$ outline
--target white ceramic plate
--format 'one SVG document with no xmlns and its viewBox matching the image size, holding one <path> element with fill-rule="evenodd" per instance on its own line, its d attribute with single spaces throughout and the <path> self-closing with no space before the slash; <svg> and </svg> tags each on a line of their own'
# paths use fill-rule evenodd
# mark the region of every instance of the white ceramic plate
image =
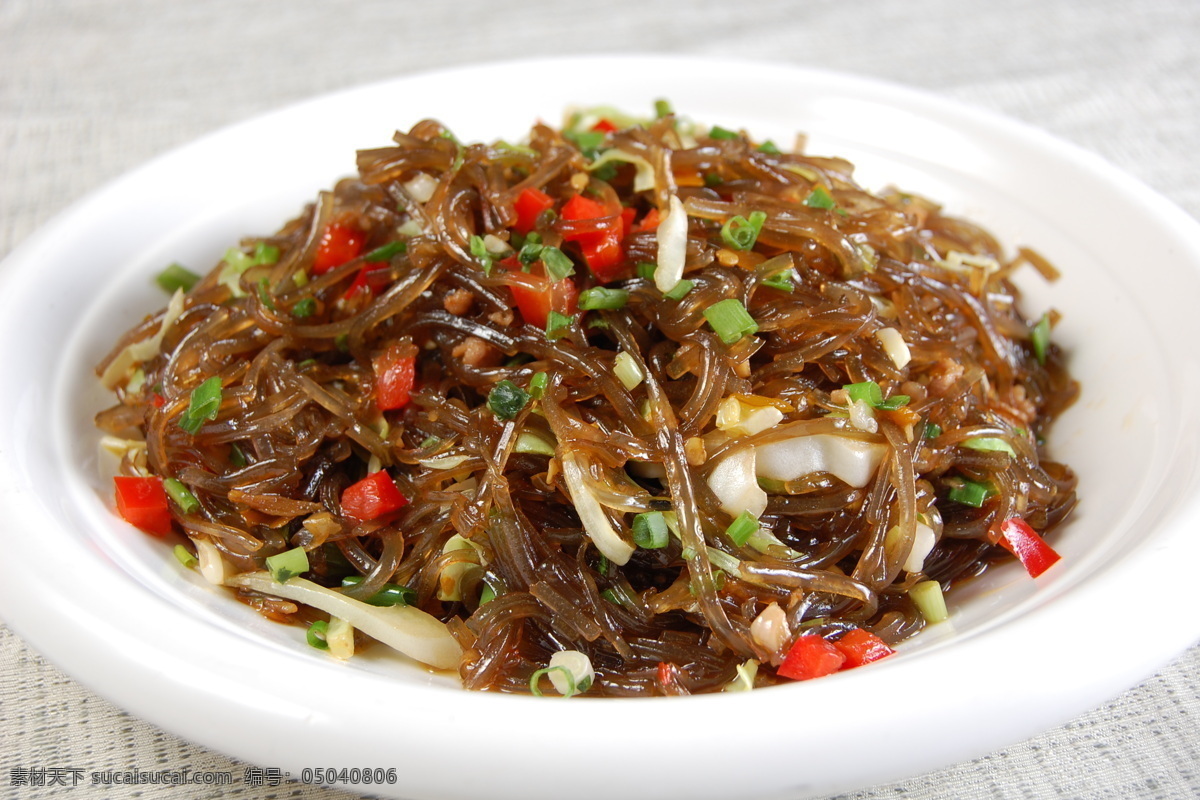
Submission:
<svg viewBox="0 0 1200 800">
<path fill-rule="evenodd" d="M 1086 153 L 1021 125 L 897 86 L 821 72 L 724 61 L 648 58 L 588 58 L 481 66 L 407 78 L 328 96 L 227 129 L 150 163 L 72 207 L 11 255 L 0 278 L 0 357 L 7 379 L 0 397 L 0 500 L 7 516 L 0 537 L 0 609 L 19 634 L 77 679 L 139 716 L 211 748 L 299 777 L 305 767 L 397 767 L 398 783 L 358 789 L 410 798 L 635 798 L 804 797 L 873 784 L 974 757 L 1054 726 L 1132 685 L 1200 638 L 1200 620 L 1188 610 L 1200 550 L 1198 496 L 1195 342 L 1200 341 L 1200 225 L 1143 186 Z M 1053 286 L 1028 282 L 1028 308 L 1057 307 L 1066 315 L 1054 338 L 1069 349 L 1084 396 L 1054 431 L 1053 451 L 1079 471 L 1082 506 L 1054 541 L 1064 561 L 1035 582 L 1016 565 L 995 571 L 954 599 L 952 620 L 916 638 L 901 656 L 861 670 L 759 692 L 678 699 L 568 701 L 468 693 L 397 658 L 377 655 L 342 665 L 303 645 L 300 631 L 268 623 L 179 568 L 164 545 L 123 525 L 109 510 L 110 489 L 97 475 L 92 415 L 104 402 L 90 370 L 118 333 L 165 301 L 148 278 L 173 259 L 204 269 L 242 235 L 270 233 L 323 187 L 353 170 L 355 149 L 385 144 L 391 133 L 429 115 L 471 140 L 520 137 L 537 117 L 556 123 L 567 105 L 609 103 L 644 114 L 660 96 L 694 119 L 789 143 L 797 132 L 808 133 L 808 151 L 849 157 L 871 189 L 893 184 L 932 197 L 991 228 L 1007 245 L 1032 244 L 1059 266 L 1066 277 Z"/>
</svg>

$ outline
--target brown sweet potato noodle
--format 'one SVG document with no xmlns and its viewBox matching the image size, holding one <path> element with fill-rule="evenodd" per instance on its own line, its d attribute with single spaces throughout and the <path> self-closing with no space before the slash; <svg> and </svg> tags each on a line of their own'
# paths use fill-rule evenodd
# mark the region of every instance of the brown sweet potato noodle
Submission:
<svg viewBox="0 0 1200 800">
<path fill-rule="evenodd" d="M 584 655 L 596 675 L 588 695 L 633 696 L 693 693 L 780 682 L 778 668 L 799 635 L 832 641 L 860 628 L 894 645 L 928 624 L 908 590 L 933 580 L 946 589 L 1012 556 L 998 544 L 1002 523 L 1017 516 L 1043 534 L 1059 525 L 1076 502 L 1074 474 L 1042 453 L 1047 428 L 1078 392 L 1047 332 L 1056 314 L 1023 317 L 1011 273 L 1025 263 L 1053 278 L 1049 264 L 1027 249 L 1008 257 L 989 233 L 916 196 L 891 189 L 874 195 L 855 183 L 847 161 L 785 151 L 740 133 L 694 127 L 670 114 L 641 122 L 584 113 L 559 130 L 538 124 L 524 144 L 462 144 L 438 122 L 423 120 L 386 147 L 358 153 L 359 177 L 343 180 L 273 235 L 245 240 L 166 309 L 129 330 L 98 369 L 119 400 L 96 420 L 105 433 L 128 440 L 122 471 L 177 480 L 196 500 L 170 503 L 174 527 L 203 558 L 205 573 L 274 619 L 305 625 L 339 616 L 237 574 L 262 574 L 268 557 L 301 547 L 308 561 L 301 580 L 359 602 L 406 586 L 409 604 L 440 620 L 457 647 L 453 666 L 471 689 L 552 692 L 546 666 L 561 650 Z M 380 514 L 344 508 L 347 488 L 381 470 L 408 503 Z M 408 359 L 415 374 L 406 398 L 380 403 L 387 364 Z M 197 419 L 193 392 L 216 375 L 220 400 Z"/>
</svg>

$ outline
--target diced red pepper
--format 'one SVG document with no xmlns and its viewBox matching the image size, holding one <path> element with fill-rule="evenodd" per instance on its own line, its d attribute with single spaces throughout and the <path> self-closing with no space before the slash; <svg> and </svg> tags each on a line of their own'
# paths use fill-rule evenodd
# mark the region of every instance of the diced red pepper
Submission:
<svg viewBox="0 0 1200 800">
<path fill-rule="evenodd" d="M 617 126 L 612 122 L 606 118 L 602 118 L 591 127 L 591 130 L 607 133 L 614 132 L 618 130 Z"/>
<path fill-rule="evenodd" d="M 517 220 L 513 227 L 518 232 L 524 235 L 529 233 L 535 227 L 538 217 L 545 211 L 553 207 L 554 199 L 549 195 L 533 187 L 524 189 L 514 202 L 514 206 L 517 216 Z"/>
<path fill-rule="evenodd" d="M 164 396 L 156 392 L 152 393 L 152 403 L 155 408 L 161 408 L 165 405 L 166 401 Z"/>
<path fill-rule="evenodd" d="M 794 680 L 807 680 L 824 676 L 837 671 L 841 668 L 847 657 L 832 644 L 819 635 L 807 634 L 797 638 L 777 670 L 779 675 Z"/>
<path fill-rule="evenodd" d="M 583 222 L 594 221 L 593 225 L 575 225 L 563 235 L 564 240 L 578 243 L 585 261 L 600 283 L 609 282 L 619 276 L 625 255 L 621 243 L 623 233 L 620 213 L 604 204 L 578 194 L 566 201 L 560 212 L 561 219 L 568 222 Z"/>
<path fill-rule="evenodd" d="M 1062 557 L 1028 524 L 1021 517 L 1012 517 L 1001 523 L 999 544 L 1014 554 L 1032 577 L 1038 577 Z"/>
<path fill-rule="evenodd" d="M 661 214 L 657 208 L 652 208 L 645 216 L 636 228 L 636 232 L 646 232 L 656 230 L 661 221 Z"/>
<path fill-rule="evenodd" d="M 401 493 L 385 470 L 381 470 L 367 476 L 344 490 L 340 500 L 342 511 L 345 515 L 361 521 L 372 520 L 401 509 L 410 502 Z"/>
<path fill-rule="evenodd" d="M 325 229 L 315 255 L 312 270 L 318 276 L 359 256 L 366 242 L 365 232 L 351 226 L 338 223 L 331 223 Z"/>
<path fill-rule="evenodd" d="M 114 479 L 116 504 L 119 513 L 126 521 L 145 532 L 157 535 L 165 535 L 172 530 L 172 520 L 167 497 L 161 477 L 117 476 Z"/>
<path fill-rule="evenodd" d="M 389 282 L 390 266 L 387 262 L 366 262 L 356 275 L 355 279 L 347 289 L 343 297 L 349 301 L 358 291 L 369 291 L 373 298 Z"/>
<path fill-rule="evenodd" d="M 842 669 L 854 668 L 886 657 L 894 654 L 895 650 L 877 636 L 866 630 L 855 628 L 832 643 L 835 648 L 846 657 Z"/>
<path fill-rule="evenodd" d="M 384 352 L 374 358 L 372 363 L 376 378 L 375 394 L 377 407 L 381 410 L 394 410 L 402 408 L 408 404 L 415 382 L 416 358 L 412 345 L 399 342 L 394 342 L 387 347 Z"/>
<path fill-rule="evenodd" d="M 514 282 L 509 285 L 515 303 L 523 318 L 527 323 L 544 329 L 546 325 L 551 311 L 570 316 L 577 312 L 578 287 L 569 277 L 553 282 L 546 276 L 533 271 L 523 274 L 528 281 Z M 523 267 L 515 257 L 510 257 L 498 262 L 510 271 L 521 272 Z"/>
</svg>

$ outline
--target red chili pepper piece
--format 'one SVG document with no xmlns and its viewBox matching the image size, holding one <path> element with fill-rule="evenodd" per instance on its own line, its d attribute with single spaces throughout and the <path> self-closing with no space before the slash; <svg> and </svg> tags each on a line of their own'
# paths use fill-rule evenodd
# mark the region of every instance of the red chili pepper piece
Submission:
<svg viewBox="0 0 1200 800">
<path fill-rule="evenodd" d="M 118 476 L 114 478 L 116 503 L 119 514 L 128 522 L 143 531 L 155 535 L 165 535 L 172 530 L 172 520 L 167 496 L 161 477 Z"/>
<path fill-rule="evenodd" d="M 359 256 L 365 244 L 366 234 L 356 228 L 338 223 L 331 223 L 325 229 L 315 255 L 312 269 L 314 274 L 320 275 Z"/>
<path fill-rule="evenodd" d="M 641 222 L 634 228 L 634 232 L 643 232 L 654 231 L 660 223 L 661 217 L 659 210 L 653 207 L 643 218 Z"/>
<path fill-rule="evenodd" d="M 1032 577 L 1038 577 L 1062 557 L 1027 523 L 1021 517 L 1012 517 L 1001 523 L 999 544 L 1014 554 Z"/>
<path fill-rule="evenodd" d="M 832 644 L 846 659 L 842 669 L 849 669 L 893 655 L 895 651 L 879 637 L 868 631 L 856 628 L 848 632 Z"/>
<path fill-rule="evenodd" d="M 518 232 L 524 235 L 529 233 L 535 227 L 538 217 L 545 211 L 553 207 L 554 199 L 549 195 L 533 187 L 524 189 L 514 202 L 514 206 L 517 216 L 517 221 L 512 227 Z"/>
<path fill-rule="evenodd" d="M 386 471 L 380 470 L 347 487 L 342 494 L 340 502 L 344 514 L 360 521 L 375 519 L 403 508 L 409 501 L 400 492 Z"/>
<path fill-rule="evenodd" d="M 375 394 L 377 407 L 381 410 L 394 410 L 402 408 L 408 404 L 415 381 L 416 355 L 411 353 L 412 347 L 398 342 L 390 344 L 384 352 L 373 359 L 372 363 L 376 378 Z"/>
<path fill-rule="evenodd" d="M 598 280 L 602 283 L 610 281 L 619 276 L 625 255 L 621 243 L 623 236 L 620 213 L 599 202 L 577 194 L 568 200 L 561 209 L 560 216 L 566 222 L 590 222 L 594 224 L 569 226 L 569 230 L 563 234 L 564 240 L 578 243 L 586 263 Z"/>
<path fill-rule="evenodd" d="M 516 305 L 526 323 L 544 329 L 551 310 L 569 316 L 574 315 L 577 311 L 578 286 L 568 277 L 554 282 L 541 273 L 541 265 L 536 265 L 530 273 L 523 273 L 521 282 L 513 282 L 509 284 Z M 522 264 L 514 257 L 510 257 L 498 262 L 511 272 L 522 272 Z"/>
<path fill-rule="evenodd" d="M 619 129 L 615 124 L 606 118 L 602 118 L 591 127 L 591 130 L 607 133 L 615 132 Z"/>
<path fill-rule="evenodd" d="M 820 636 L 808 634 L 798 637 L 791 647 L 777 671 L 779 675 L 794 680 L 807 680 L 831 674 L 841 668 L 847 657 L 832 644 Z"/>
</svg>

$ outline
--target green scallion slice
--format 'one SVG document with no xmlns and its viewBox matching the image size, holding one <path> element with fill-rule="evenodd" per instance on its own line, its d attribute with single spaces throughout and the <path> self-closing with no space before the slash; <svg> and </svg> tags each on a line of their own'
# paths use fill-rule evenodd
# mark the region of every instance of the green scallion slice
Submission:
<svg viewBox="0 0 1200 800">
<path fill-rule="evenodd" d="M 750 511 L 743 511 L 730 525 L 725 532 L 733 542 L 739 546 L 743 546 L 759 528 L 759 521 Z"/>
<path fill-rule="evenodd" d="M 836 202 L 831 194 L 824 186 L 817 185 L 804 200 L 804 204 L 809 207 L 829 210 L 836 208 Z"/>
<path fill-rule="evenodd" d="M 1016 453 L 1010 443 L 1004 439 L 999 437 L 985 437 L 975 437 L 962 441 L 961 446 L 978 451 L 989 451 L 1004 452 L 1015 459 Z"/>
<path fill-rule="evenodd" d="M 576 273 L 572 260 L 558 248 L 550 246 L 544 246 L 541 250 L 540 257 L 551 279 L 556 282 Z"/>
<path fill-rule="evenodd" d="M 662 512 L 658 511 L 652 511 L 638 514 L 634 517 L 632 525 L 632 537 L 635 544 L 639 547 L 645 549 L 660 549 L 667 546 L 669 539 L 669 530 Z"/>
<path fill-rule="evenodd" d="M 195 434 L 206 420 L 215 420 L 218 414 L 222 398 L 222 382 L 218 376 L 213 376 L 202 383 L 192 391 L 188 408 L 180 417 L 179 426 L 189 433 Z"/>
<path fill-rule="evenodd" d="M 482 236 L 474 235 L 470 238 L 469 245 L 471 254 L 478 260 L 486 275 L 490 275 L 491 270 L 493 266 L 493 257 L 488 251 L 486 245 Z"/>
<path fill-rule="evenodd" d="M 770 288 L 789 293 L 794 292 L 795 288 L 794 278 L 795 274 L 794 270 L 788 269 L 771 276 L 760 281 L 760 285 Z"/>
<path fill-rule="evenodd" d="M 866 381 L 866 382 L 844 385 L 843 387 L 852 402 L 864 402 L 875 408 L 879 403 L 883 402 L 883 395 L 880 387 L 875 381 Z"/>
<path fill-rule="evenodd" d="M 163 487 L 170 498 L 186 515 L 199 510 L 200 505 L 196 497 L 182 482 L 175 478 L 166 478 L 163 482 Z"/>
<path fill-rule="evenodd" d="M 640 364 L 627 351 L 620 351 L 615 358 L 613 372 L 626 389 L 631 391 L 645 379 L 645 375 Z"/>
<path fill-rule="evenodd" d="M 758 326 L 741 301 L 735 298 L 727 298 L 707 307 L 702 313 L 722 341 L 727 344 L 733 344 L 741 340 L 744 336 L 755 334 L 758 330 Z"/>
<path fill-rule="evenodd" d="M 1050 332 L 1051 328 L 1049 314 L 1044 314 L 1031 330 L 1030 337 L 1036 360 L 1040 365 L 1044 365 L 1049 348 Z"/>
<path fill-rule="evenodd" d="M 733 140 L 739 138 L 739 134 L 737 132 L 718 126 L 713 126 L 709 132 L 709 137 L 713 139 L 722 140 Z"/>
<path fill-rule="evenodd" d="M 604 287 L 594 287 L 581 292 L 577 299 L 577 304 L 580 309 L 587 310 L 614 310 L 622 308 L 627 304 L 630 292 L 620 289 L 612 289 Z"/>
<path fill-rule="evenodd" d="M 404 254 L 407 250 L 407 243 L 403 241 L 396 241 L 384 245 L 369 252 L 362 258 L 367 262 L 378 262 L 389 261 L 397 255 Z"/>
<path fill-rule="evenodd" d="M 878 403 L 875 407 L 881 410 L 896 410 L 906 405 L 911 401 L 911 397 L 907 395 L 893 395 Z"/>
<path fill-rule="evenodd" d="M 173 553 L 176 558 L 185 568 L 192 569 L 198 565 L 198 560 L 195 555 L 190 552 L 184 545 L 176 545 L 173 549 Z"/>
<path fill-rule="evenodd" d="M 753 211 L 748 218 L 738 215 L 731 218 L 723 225 L 720 234 L 722 241 L 728 246 L 735 249 L 746 251 L 752 249 L 768 216 L 763 211 Z"/>
<path fill-rule="evenodd" d="M 280 248 L 274 245 L 270 245 L 261 241 L 256 243 L 253 255 L 253 262 L 252 266 L 269 265 L 277 263 L 281 254 Z"/>
<path fill-rule="evenodd" d="M 513 419 L 528 403 L 531 395 L 509 380 L 505 379 L 495 384 L 489 393 L 487 401 L 488 408 L 499 418 L 503 420 Z"/>
<path fill-rule="evenodd" d="M 772 140 L 766 140 L 758 146 L 758 150 L 763 153 L 775 155 L 782 154 L 780 149 Z"/>
<path fill-rule="evenodd" d="M 664 297 L 671 300 L 678 301 L 684 297 L 694 288 L 695 282 L 687 279 L 680 279 L 672 289 L 664 294 Z"/>
<path fill-rule="evenodd" d="M 942 435 L 942 429 L 940 425 L 928 421 L 925 425 L 923 433 L 924 438 L 929 439 L 936 438 Z"/>
<path fill-rule="evenodd" d="M 267 569 L 276 582 L 283 583 L 291 578 L 302 574 L 310 569 L 308 558 L 303 546 L 294 548 L 266 558 L 265 561 Z"/>
<path fill-rule="evenodd" d="M 172 263 L 155 277 L 156 283 L 169 294 L 181 289 L 185 292 L 189 291 L 200 281 L 200 276 L 177 263 Z"/>
<path fill-rule="evenodd" d="M 546 338 L 552 341 L 567 335 L 571 326 L 576 318 L 572 315 L 564 315 L 558 312 L 551 310 L 548 315 L 545 332 Z"/>
<path fill-rule="evenodd" d="M 647 280 L 653 280 L 657 266 L 657 264 L 653 262 L 638 262 L 636 266 L 636 271 L 639 278 Z"/>
<path fill-rule="evenodd" d="M 529 386 L 529 395 L 535 400 L 540 399 L 544 394 L 549 382 L 548 375 L 544 372 L 538 372 L 532 376 Z"/>
<path fill-rule="evenodd" d="M 328 622 L 323 620 L 319 620 L 312 623 L 309 627 L 306 634 L 306 640 L 309 645 L 317 649 L 326 650 L 330 649 L 327 641 L 328 627 Z"/>
<path fill-rule="evenodd" d="M 658 120 L 673 113 L 672 105 L 666 99 L 659 99 L 654 102 L 655 115 Z"/>
<path fill-rule="evenodd" d="M 990 485 L 961 478 L 951 478 L 946 481 L 950 488 L 946 497 L 952 501 L 977 508 L 981 507 L 988 498 L 996 493 Z"/>
<path fill-rule="evenodd" d="M 230 446 L 229 460 L 232 465 L 238 468 L 244 467 L 248 464 L 248 460 L 243 450 L 235 443 Z"/>
<path fill-rule="evenodd" d="M 314 297 L 305 297 L 295 303 L 292 308 L 292 315 L 297 318 L 306 318 L 311 316 L 316 312 L 317 303 Z"/>
<path fill-rule="evenodd" d="M 391 583 L 384 583 L 377 592 L 363 601 L 372 606 L 385 607 L 403 605 L 411 605 L 417 601 L 417 591 L 406 586 Z M 359 575 L 344 577 L 341 584 L 344 588 L 359 586 L 365 578 Z"/>
</svg>

